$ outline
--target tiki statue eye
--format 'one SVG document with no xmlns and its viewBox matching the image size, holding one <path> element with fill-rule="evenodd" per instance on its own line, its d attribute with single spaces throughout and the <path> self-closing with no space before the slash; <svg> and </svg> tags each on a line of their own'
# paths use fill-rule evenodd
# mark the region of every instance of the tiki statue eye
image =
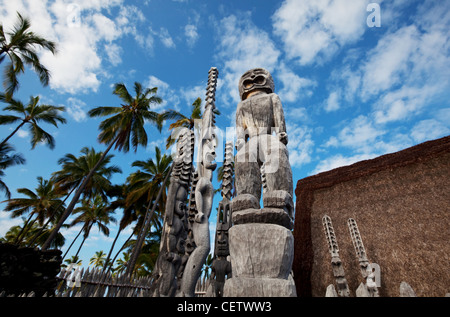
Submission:
<svg viewBox="0 0 450 317">
<path fill-rule="evenodd" d="M 246 80 L 243 82 L 243 86 L 246 88 L 250 88 L 253 84 L 253 81 L 251 80 Z"/>
<path fill-rule="evenodd" d="M 256 84 L 259 85 L 263 85 L 265 82 L 265 77 L 263 76 L 258 76 L 252 81 Z"/>
</svg>

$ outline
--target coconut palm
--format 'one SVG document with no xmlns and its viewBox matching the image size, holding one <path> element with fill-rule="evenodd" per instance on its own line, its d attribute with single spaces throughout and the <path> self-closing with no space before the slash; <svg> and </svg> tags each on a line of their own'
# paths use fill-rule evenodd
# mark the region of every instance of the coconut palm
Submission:
<svg viewBox="0 0 450 317">
<path fill-rule="evenodd" d="M 151 275 L 154 270 L 159 253 L 159 249 L 161 240 L 161 232 L 147 232 L 144 245 L 142 247 L 142 251 L 138 258 L 134 267 L 134 271 L 136 276 L 147 276 Z"/>
<path fill-rule="evenodd" d="M 129 266 L 127 270 L 127 274 L 131 275 L 137 262 L 142 247 L 151 224 L 154 218 L 154 213 L 158 205 L 162 210 L 166 200 L 166 188 L 168 185 L 168 179 L 172 168 L 171 164 L 172 160 L 171 156 L 161 155 L 160 149 L 156 146 L 156 163 L 151 159 L 144 161 L 135 161 L 132 165 L 143 169 L 143 171 L 139 170 L 131 175 L 128 179 L 130 184 L 129 203 L 135 204 L 140 200 L 144 199 L 147 206 L 145 212 L 142 225 L 138 235 L 136 243 L 129 262 Z M 153 202 L 153 207 L 149 212 L 149 208 Z M 155 195 L 157 191 L 156 199 L 152 200 Z"/>
<path fill-rule="evenodd" d="M 3 191 L 8 199 L 11 199 L 11 194 L 6 184 L 1 180 L 5 175 L 4 170 L 7 168 L 15 165 L 24 164 L 25 160 L 21 154 L 10 154 L 10 152 L 15 151 L 13 147 L 6 143 L 0 145 L 0 191 Z"/>
<path fill-rule="evenodd" d="M 123 259 L 119 258 L 116 262 L 117 266 L 114 268 L 114 272 L 117 273 L 121 273 L 126 270 L 127 265 L 130 258 L 130 252 L 124 252 L 123 255 Z"/>
<path fill-rule="evenodd" d="M 136 96 L 132 97 L 124 84 L 120 83 L 116 84 L 113 94 L 117 95 L 125 103 L 118 107 L 98 107 L 91 110 L 88 113 L 90 117 L 111 116 L 111 117 L 101 122 L 99 127 L 101 131 L 98 137 L 99 143 L 109 144 L 111 148 L 114 144 L 116 150 L 128 152 L 130 148 L 130 144 L 136 152 L 139 145 L 146 146 L 148 141 L 147 134 L 144 127 L 145 121 L 155 124 L 160 132 L 162 128 L 162 123 L 160 114 L 149 109 L 152 104 L 160 104 L 162 99 L 156 96 L 157 88 L 148 88 L 144 89 L 140 83 L 135 82 L 134 88 Z"/>
<path fill-rule="evenodd" d="M 185 127 L 192 130 L 196 125 L 196 120 L 200 120 L 202 117 L 202 110 L 201 106 L 202 102 L 201 98 L 197 98 L 192 105 L 192 111 L 189 118 L 178 111 L 172 110 L 168 110 L 162 113 L 161 117 L 165 120 L 177 120 L 169 125 L 169 130 L 173 130 L 179 128 Z M 166 148 L 168 148 L 175 143 L 176 137 L 169 136 L 166 141 Z"/>
<path fill-rule="evenodd" d="M 190 116 L 188 117 L 177 111 L 173 110 L 167 110 L 161 114 L 161 121 L 170 120 L 177 120 L 169 125 L 169 130 L 177 131 L 176 129 L 185 127 L 191 130 L 195 128 L 199 129 L 198 123 L 200 123 L 202 118 L 202 98 L 197 98 L 192 105 L 192 110 Z M 167 137 L 166 144 L 167 149 L 174 144 L 177 138 L 172 136 Z M 213 111 L 216 115 L 220 115 L 219 110 L 215 109 Z"/>
<path fill-rule="evenodd" d="M 111 116 L 100 123 L 100 133 L 98 137 L 98 141 L 108 145 L 102 156 L 86 177 L 78 188 L 73 197 L 71 202 L 68 206 L 65 213 L 56 226 L 54 234 L 57 232 L 64 222 L 72 212 L 84 188 L 89 181 L 95 171 L 101 163 L 113 146 L 120 151 L 128 152 L 130 147 L 130 142 L 136 152 L 139 145 L 146 146 L 148 141 L 147 134 L 144 127 L 145 121 L 155 124 L 161 132 L 162 123 L 159 113 L 150 110 L 151 105 L 162 103 L 162 99 L 156 96 L 157 88 L 144 89 L 140 83 L 136 82 L 134 88 L 136 95 L 132 97 L 124 84 L 120 83 L 116 84 L 113 93 L 119 97 L 124 103 L 119 107 L 98 107 L 89 111 L 89 116 L 93 117 L 102 116 Z M 43 249 L 47 248 L 53 237 L 51 235 L 48 242 L 44 244 Z"/>
<path fill-rule="evenodd" d="M 83 154 L 78 157 L 70 153 L 58 160 L 58 164 L 62 167 L 59 171 L 53 173 L 51 178 L 55 181 L 55 186 L 62 192 L 70 193 L 81 184 L 84 179 L 99 161 L 103 154 L 102 152 L 96 152 L 94 148 L 83 147 L 80 152 Z M 82 191 L 83 198 L 89 199 L 96 195 L 101 195 L 105 200 L 107 197 L 107 192 L 112 186 L 110 179 L 113 174 L 123 172 L 118 166 L 110 165 L 111 159 L 115 156 L 111 154 L 104 157 L 100 164 L 96 169 Z"/>
<path fill-rule="evenodd" d="M 73 154 L 66 154 L 62 159 L 58 160 L 58 164 L 62 165 L 62 170 L 52 173 L 52 179 L 55 183 L 55 186 L 59 192 L 66 194 L 65 201 L 82 182 L 102 156 L 102 152 L 97 152 L 92 148 L 84 147 L 80 152 L 85 155 L 76 158 Z M 120 173 L 122 172 L 120 168 L 116 166 L 108 166 L 114 155 L 107 155 L 103 160 L 84 188 L 82 194 L 84 199 L 89 199 L 98 194 L 106 199 L 106 193 L 111 187 L 110 177 L 115 173 Z M 51 221 L 55 220 L 52 215 L 42 229 L 44 229 Z"/>
<path fill-rule="evenodd" d="M 64 260 L 65 264 L 62 264 L 61 267 L 65 268 L 71 266 L 69 265 L 74 265 L 81 266 L 82 264 L 82 260 L 77 256 L 72 256 L 71 258 Z"/>
<path fill-rule="evenodd" d="M 93 267 L 104 267 L 106 255 L 102 250 L 100 251 L 95 252 L 95 254 L 90 260 L 89 264 L 91 265 L 91 264 L 95 266 Z"/>
<path fill-rule="evenodd" d="M 61 200 L 61 195 L 55 191 L 54 182 L 50 180 L 45 180 L 41 177 L 37 177 L 38 185 L 35 192 L 27 188 L 21 188 L 17 189 L 17 192 L 27 197 L 25 198 L 16 198 L 7 200 L 7 205 L 4 210 L 7 211 L 12 211 L 12 217 L 15 218 L 28 214 L 29 216 L 25 223 L 23 229 L 25 232 L 26 228 L 30 228 L 36 220 L 41 226 L 50 215 L 63 213 L 64 207 Z M 20 243 L 22 234 L 18 234 L 16 243 Z M 31 222 L 34 215 L 35 219 Z"/>
<path fill-rule="evenodd" d="M 10 61 L 5 65 L 5 76 L 3 84 L 6 92 L 6 96 L 8 101 L 19 86 L 17 75 L 25 71 L 25 65 L 31 66 L 34 71 L 38 74 L 40 81 L 44 86 L 48 85 L 50 77 L 50 71 L 43 65 L 42 65 L 37 54 L 37 49 L 42 48 L 47 50 L 54 54 L 56 53 L 56 44 L 36 34 L 30 30 L 31 23 L 29 19 L 25 18 L 19 13 L 17 13 L 17 21 L 12 30 L 5 33 L 3 24 L 0 24 L 0 64 L 8 57 Z"/>
<path fill-rule="evenodd" d="M 111 256 L 114 249 L 116 243 L 120 235 L 125 228 L 132 223 L 137 219 L 136 211 L 137 207 L 133 204 L 129 205 L 125 202 L 128 194 L 128 184 L 114 185 L 108 192 L 109 197 L 113 198 L 114 200 L 110 202 L 109 207 L 112 210 L 121 209 L 123 213 L 122 217 L 119 223 L 119 227 L 108 254 L 105 261 L 108 264 L 103 267 L 105 272 L 107 269 L 111 269 L 115 259 L 118 255 L 125 247 L 125 243 L 120 249 L 113 260 L 111 262 Z M 127 241 L 132 237 L 131 235 Z"/>
<path fill-rule="evenodd" d="M 71 226 L 73 226 L 82 223 L 83 225 L 79 233 L 72 243 L 69 247 L 64 256 L 68 253 L 71 247 L 80 234 L 83 233 L 83 239 L 81 243 L 75 256 L 79 256 L 78 255 L 84 243 L 88 237 L 93 226 L 96 225 L 98 228 L 104 235 L 109 236 L 109 230 L 108 226 L 111 222 L 115 223 L 116 222 L 115 218 L 111 216 L 111 210 L 107 208 L 107 204 L 101 196 L 98 195 L 93 198 L 89 200 L 83 200 L 82 205 L 74 210 L 74 214 L 80 214 L 72 221 Z"/>
<path fill-rule="evenodd" d="M 133 173 L 128 177 L 129 187 L 129 192 L 127 196 L 127 204 L 132 204 L 136 203 L 140 200 L 147 204 L 152 201 L 152 197 L 155 197 L 160 185 L 169 171 L 172 161 L 172 157 L 165 154 L 163 156 L 159 147 L 155 147 L 155 161 L 151 158 L 145 161 L 138 160 L 132 163 L 132 167 L 137 167 L 140 169 Z"/>
<path fill-rule="evenodd" d="M 38 125 L 41 121 L 52 125 L 58 128 L 58 122 L 63 124 L 66 123 L 66 119 L 61 116 L 60 112 L 65 110 L 65 108 L 61 106 L 45 105 L 38 105 L 39 101 L 39 96 L 33 97 L 32 95 L 27 105 L 25 105 L 20 101 L 13 99 L 7 101 L 7 97 L 3 94 L 0 94 L 0 101 L 10 104 L 2 109 L 8 111 L 19 114 L 17 115 L 0 115 L 0 125 L 19 123 L 12 133 L 7 136 L 0 144 L 0 146 L 4 144 L 22 127 L 27 124 L 31 135 L 31 141 L 32 149 L 34 149 L 38 143 L 46 143 L 50 149 L 53 149 L 55 145 L 55 141 L 52 135 L 45 131 Z"/>
<path fill-rule="evenodd" d="M 11 227 L 2 239 L 1 237 L 0 240 L 1 242 L 5 242 L 13 244 L 20 238 L 21 240 L 25 241 L 28 246 L 33 247 L 37 247 L 43 244 L 47 238 L 50 233 L 50 230 L 42 230 L 38 223 L 34 222 L 30 223 L 23 219 L 24 221 L 23 226 L 19 225 Z M 61 233 L 59 233 L 53 241 L 51 245 L 52 248 L 59 248 L 63 246 L 65 242 L 65 239 Z M 33 243 L 28 241 L 33 240 Z"/>
</svg>

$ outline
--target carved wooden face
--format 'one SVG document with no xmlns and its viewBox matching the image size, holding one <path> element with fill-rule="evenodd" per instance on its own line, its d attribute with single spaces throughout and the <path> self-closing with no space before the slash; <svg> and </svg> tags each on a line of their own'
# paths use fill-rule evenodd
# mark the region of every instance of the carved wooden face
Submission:
<svg viewBox="0 0 450 317">
<path fill-rule="evenodd" d="M 259 90 L 260 91 L 265 91 L 266 93 L 270 93 L 274 92 L 274 84 L 273 79 L 270 73 L 266 70 L 262 68 L 256 68 L 246 72 L 241 78 L 239 82 L 239 91 L 241 98 L 241 100 L 245 100 L 251 92 Z"/>
</svg>

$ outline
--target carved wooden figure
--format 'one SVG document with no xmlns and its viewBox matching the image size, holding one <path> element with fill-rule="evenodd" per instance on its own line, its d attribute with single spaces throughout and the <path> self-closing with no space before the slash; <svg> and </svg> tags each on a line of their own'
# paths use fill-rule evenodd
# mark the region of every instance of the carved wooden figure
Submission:
<svg viewBox="0 0 450 317">
<path fill-rule="evenodd" d="M 224 162 L 223 167 L 223 174 L 221 192 L 222 196 L 222 200 L 219 204 L 217 216 L 215 242 L 214 258 L 212 264 L 212 269 L 211 278 L 214 292 L 213 296 L 222 297 L 226 277 L 231 278 L 232 274 L 231 263 L 227 258 L 230 254 L 229 250 L 228 231 L 231 226 L 231 204 L 230 200 L 232 195 L 233 183 L 233 146 L 232 142 L 227 142 L 225 146 Z"/>
<path fill-rule="evenodd" d="M 329 216 L 325 215 L 322 219 L 323 226 L 329 250 L 332 259 L 331 260 L 333 274 L 335 278 L 338 290 L 337 291 L 338 295 L 344 297 L 350 297 L 350 292 L 347 281 L 346 279 L 342 262 L 339 256 L 339 249 L 337 241 L 331 219 Z"/>
<path fill-rule="evenodd" d="M 292 198 L 293 192 L 292 174 L 286 146 L 288 141 L 284 116 L 280 99 L 274 92 L 274 82 L 269 72 L 261 68 L 256 68 L 244 73 L 239 82 L 239 90 L 241 98 L 236 111 L 236 146 L 237 152 L 234 163 L 236 196 L 231 200 L 232 221 L 233 225 L 229 230 L 229 246 L 233 277 L 226 280 L 224 288 L 224 297 L 296 297 L 295 284 L 290 274 L 292 266 L 294 240 L 291 230 L 294 211 Z M 260 208 L 261 193 L 262 201 L 264 208 Z"/>
<path fill-rule="evenodd" d="M 178 296 L 182 296 L 193 297 L 197 281 L 201 274 L 202 267 L 209 253 L 210 247 L 209 218 L 211 211 L 214 193 L 214 189 L 212 183 L 212 174 L 216 167 L 215 158 L 215 149 L 217 144 L 215 133 L 215 92 L 218 73 L 217 68 L 210 68 L 205 104 L 205 109 L 202 120 L 201 137 L 201 143 L 199 147 L 199 158 L 195 188 L 191 192 L 194 196 L 194 200 L 190 197 L 190 202 L 195 202 L 195 208 L 189 208 L 189 230 L 193 237 L 195 244 L 195 248 L 190 255 L 185 266 L 181 287 Z"/>
<path fill-rule="evenodd" d="M 193 171 L 194 133 L 185 127 L 179 134 L 176 154 L 173 160 L 173 169 L 170 178 L 170 184 L 168 190 L 167 201 L 165 209 L 165 216 L 159 254 L 156 264 L 155 273 L 156 271 L 153 289 L 153 296 L 170 297 L 174 296 L 177 289 L 177 278 L 180 268 L 184 264 L 185 248 L 185 242 L 187 234 L 187 208 L 186 204 Z"/>
<path fill-rule="evenodd" d="M 348 226 L 355 251 L 357 257 L 359 262 L 361 273 L 366 283 L 365 285 L 362 283 L 359 288 L 363 288 L 363 290 L 357 293 L 365 294 L 369 297 L 379 297 L 377 286 L 375 279 L 375 275 L 369 262 L 356 221 L 352 218 L 348 218 Z"/>
<path fill-rule="evenodd" d="M 286 146 L 288 142 L 284 115 L 281 102 L 278 95 L 274 93 L 274 84 L 271 74 L 263 68 L 258 68 L 247 71 L 239 80 L 239 89 L 241 100 L 237 107 L 236 116 L 236 132 L 237 136 L 236 147 L 238 151 L 235 161 L 235 171 L 237 196 L 233 201 L 233 210 L 237 211 L 249 208 L 259 209 L 259 203 L 261 196 L 261 187 L 263 187 L 263 203 L 265 208 L 269 207 L 285 209 L 291 218 L 293 217 L 293 189 L 292 174 Z"/>
</svg>

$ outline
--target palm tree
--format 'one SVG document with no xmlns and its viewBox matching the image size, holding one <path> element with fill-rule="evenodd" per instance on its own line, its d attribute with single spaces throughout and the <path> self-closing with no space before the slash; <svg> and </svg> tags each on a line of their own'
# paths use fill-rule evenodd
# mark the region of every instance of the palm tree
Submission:
<svg viewBox="0 0 450 317">
<path fill-rule="evenodd" d="M 202 98 L 197 98 L 192 105 L 192 110 L 190 116 L 188 117 L 177 111 L 173 110 L 167 110 L 161 114 L 161 121 L 168 120 L 177 120 L 169 125 L 169 130 L 173 130 L 179 128 L 185 127 L 191 130 L 195 128 L 199 129 L 199 126 L 197 126 L 197 122 L 198 124 L 202 118 Z M 176 138 L 169 136 L 166 141 L 166 148 L 168 148 L 176 142 Z M 219 109 L 214 109 L 213 111 L 216 115 L 220 115 Z"/>
<path fill-rule="evenodd" d="M 102 156 L 83 181 L 75 193 L 71 202 L 67 207 L 66 212 L 55 227 L 55 235 L 65 221 L 72 212 L 84 188 L 89 181 L 95 171 L 101 163 L 113 146 L 120 151 L 128 152 L 130 147 L 130 140 L 136 152 L 139 145 L 146 146 L 148 141 L 147 134 L 144 128 L 145 120 L 149 121 L 157 126 L 160 132 L 162 128 L 162 122 L 159 114 L 150 110 L 150 105 L 162 103 L 162 99 L 156 96 L 157 88 L 148 89 L 144 89 L 140 83 L 136 82 L 134 87 L 136 95 L 134 98 L 130 95 L 125 85 L 121 83 L 116 84 L 113 93 L 122 99 L 125 102 L 119 107 L 98 107 L 89 111 L 89 116 L 93 117 L 113 115 L 101 122 L 99 127 L 101 132 L 98 137 L 98 141 L 108 145 Z M 43 249 L 47 248 L 53 237 L 51 235 L 48 241 L 44 244 Z"/>
<path fill-rule="evenodd" d="M 119 227 L 116 235 L 114 239 L 105 261 L 107 263 L 103 268 L 103 272 L 112 267 L 114 260 L 114 258 L 111 262 L 111 256 L 116 243 L 122 231 L 129 225 L 137 218 L 135 205 L 126 205 L 126 199 L 128 192 L 128 184 L 114 185 L 108 192 L 108 196 L 116 199 L 110 202 L 109 207 L 112 210 L 121 209 L 123 213 L 122 217 L 119 223 Z M 123 250 L 124 246 L 122 246 L 119 252 Z"/>
<path fill-rule="evenodd" d="M 43 230 L 36 222 L 30 223 L 26 223 L 26 219 L 23 219 L 25 223 L 21 226 L 19 225 L 11 227 L 5 235 L 4 238 L 0 238 L 0 241 L 13 244 L 19 239 L 19 235 L 30 247 L 36 247 L 43 244 L 47 238 L 50 233 L 50 230 Z M 59 233 L 53 241 L 51 247 L 58 248 L 63 246 L 65 242 L 65 239 L 61 233 Z M 34 242 L 27 242 L 31 240 Z"/>
<path fill-rule="evenodd" d="M 31 25 L 29 19 L 22 17 L 20 13 L 17 13 L 18 21 L 10 32 L 5 32 L 3 28 L 3 24 L 0 24 L 0 64 L 8 56 L 10 61 L 5 68 L 5 74 L 4 85 L 8 101 L 19 86 L 17 75 L 25 71 L 24 65 L 31 66 L 38 75 L 41 83 L 45 86 L 49 84 L 50 74 L 48 69 L 40 63 L 37 53 L 37 48 L 43 48 L 54 54 L 56 53 L 56 43 L 45 39 L 29 30 Z"/>
<path fill-rule="evenodd" d="M 102 156 L 102 152 L 97 152 L 92 148 L 84 147 L 81 151 L 84 155 L 76 157 L 72 154 L 66 154 L 62 159 L 58 160 L 58 164 L 62 165 L 62 170 L 52 173 L 52 179 L 55 183 L 56 191 L 67 194 L 63 202 L 64 202 L 82 182 Z M 89 199 L 98 194 L 107 200 L 106 193 L 112 186 L 109 180 L 113 173 L 120 173 L 122 172 L 120 168 L 116 166 L 108 166 L 114 155 L 107 155 L 103 160 L 84 188 L 82 194 L 84 199 Z M 52 215 L 41 229 L 43 230 L 54 218 Z"/>
<path fill-rule="evenodd" d="M 127 270 L 127 274 L 131 275 L 137 262 L 139 256 L 146 236 L 151 224 L 155 210 L 159 206 L 163 208 L 166 199 L 165 194 L 165 190 L 168 185 L 167 181 L 170 175 L 172 168 L 171 164 L 172 160 L 171 156 L 161 155 L 161 150 L 157 147 L 155 148 L 156 156 L 156 164 L 151 158 L 147 161 L 136 161 L 131 165 L 142 168 L 144 171 L 139 170 L 131 175 L 128 179 L 130 184 L 129 203 L 136 204 L 138 201 L 143 199 L 147 206 L 145 212 L 142 225 L 138 235 L 136 243 L 129 262 L 129 267 Z M 153 196 L 157 192 L 156 199 L 153 201 Z M 154 205 L 149 212 L 152 201 Z"/>
<path fill-rule="evenodd" d="M 27 188 L 20 188 L 16 191 L 28 198 L 16 198 L 7 200 L 7 205 L 4 210 L 7 211 L 12 211 L 12 218 L 20 217 L 26 214 L 30 214 L 25 223 L 24 227 L 22 228 L 26 233 L 25 229 L 31 227 L 37 221 L 41 226 L 47 218 L 55 213 L 60 214 L 63 212 L 64 208 L 62 201 L 60 200 L 61 194 L 57 193 L 55 190 L 53 181 L 49 180 L 45 180 L 41 177 L 37 177 L 38 185 L 35 192 Z M 22 233 L 18 235 L 16 243 L 20 243 L 22 235 Z M 34 215 L 35 219 L 31 222 Z"/>
<path fill-rule="evenodd" d="M 107 204 L 99 194 L 90 200 L 83 200 L 82 205 L 74 210 L 74 214 L 80 214 L 72 221 L 71 226 L 74 226 L 80 223 L 84 224 L 83 225 L 79 233 L 67 250 L 65 256 L 79 235 L 83 232 L 83 240 L 79 247 L 77 252 L 75 255 L 77 257 L 85 241 L 88 237 L 93 226 L 97 225 L 98 228 L 104 235 L 109 236 L 109 229 L 107 225 L 111 222 L 115 223 L 116 222 L 115 218 L 111 216 L 111 210 L 107 208 Z"/>
<path fill-rule="evenodd" d="M 147 276 L 151 275 L 154 270 L 159 253 L 159 249 L 161 240 L 161 232 L 148 232 L 146 235 L 145 242 L 142 247 L 142 251 L 137 260 L 135 266 L 134 271 L 136 276 Z"/>
<path fill-rule="evenodd" d="M 82 264 L 82 260 L 77 256 L 73 256 L 70 258 L 63 261 L 67 264 L 62 264 L 61 267 L 67 267 L 71 265 L 72 264 L 76 264 L 74 265 L 81 266 Z"/>
<path fill-rule="evenodd" d="M 200 120 L 202 117 L 202 110 L 201 106 L 202 102 L 201 98 L 197 98 L 192 105 L 193 108 L 189 118 L 178 111 L 172 110 L 168 110 L 162 113 L 161 118 L 165 120 L 177 120 L 169 126 L 169 131 L 178 128 L 185 127 L 191 130 L 195 127 L 196 120 Z M 175 143 L 176 139 L 171 136 L 169 136 L 166 141 L 166 150 Z"/>
<path fill-rule="evenodd" d="M 56 191 L 62 195 L 66 195 L 62 203 L 64 203 L 73 192 L 80 184 L 91 169 L 102 156 L 102 152 L 97 153 L 93 148 L 90 149 L 86 147 L 80 151 L 84 154 L 78 158 L 71 154 L 67 154 L 57 162 L 62 165 L 62 169 L 52 174 L 52 180 L 55 184 Z M 112 186 L 109 180 L 113 173 L 120 173 L 122 172 L 120 168 L 116 166 L 107 166 L 114 155 L 108 155 L 103 161 L 101 165 L 96 171 L 82 193 L 84 199 L 88 199 L 98 194 L 107 200 L 105 193 Z M 55 214 L 51 214 L 47 221 L 42 227 L 36 238 L 42 233 L 50 222 L 58 221 L 59 217 L 55 219 Z M 31 240 L 30 245 L 35 241 Z"/>
<path fill-rule="evenodd" d="M 70 153 L 58 160 L 58 164 L 62 166 L 61 170 L 53 173 L 52 176 L 56 186 L 61 192 L 70 193 L 81 184 L 84 179 L 99 161 L 103 154 L 102 152 L 96 152 L 94 148 L 83 147 L 81 150 L 82 155 L 78 157 Z M 96 195 L 101 195 L 104 199 L 108 198 L 106 193 L 112 186 L 110 179 L 113 174 L 123 172 L 118 166 L 113 165 L 109 165 L 114 155 L 111 154 L 104 157 L 89 180 L 86 184 L 82 192 L 82 194 L 85 199 L 89 199 Z"/>
<path fill-rule="evenodd" d="M 13 147 L 6 143 L 0 145 L 0 178 L 4 177 L 6 173 L 2 172 L 7 168 L 15 165 L 24 164 L 25 160 L 21 154 L 14 154 L 10 155 L 9 152 L 15 151 Z M 6 184 L 0 179 L 0 190 L 4 192 L 8 200 L 11 198 L 11 194 Z"/>
<path fill-rule="evenodd" d="M 120 258 L 116 261 L 117 265 L 118 266 L 114 268 L 114 272 L 117 273 L 121 273 L 126 270 L 128 262 L 130 258 L 130 252 L 124 252 L 123 255 L 123 259 L 120 259 Z"/>
<path fill-rule="evenodd" d="M 29 129 L 32 137 L 31 141 L 32 149 L 34 149 L 38 143 L 42 142 L 47 143 L 50 149 L 54 149 L 55 143 L 53 136 L 42 129 L 38 124 L 41 121 L 58 127 L 58 122 L 63 124 L 66 123 L 66 119 L 60 116 L 59 112 L 65 110 L 65 108 L 61 106 L 43 105 L 38 105 L 39 101 L 39 96 L 35 97 L 31 96 L 29 102 L 26 106 L 20 101 L 13 99 L 8 100 L 9 105 L 3 108 L 2 110 L 14 112 L 21 116 L 13 115 L 0 115 L 0 125 L 15 123 L 20 122 L 13 132 L 4 139 L 0 144 L 0 146 L 4 144 L 21 128 L 26 124 L 29 124 Z M 4 94 L 0 94 L 0 101 L 4 102 L 8 99 Z"/>
<path fill-rule="evenodd" d="M 133 148 L 136 152 L 139 145 L 146 147 L 148 141 L 147 134 L 144 128 L 145 120 L 156 125 L 160 132 L 162 128 L 161 114 L 150 110 L 151 104 L 160 104 L 162 99 L 156 96 L 157 88 L 151 88 L 144 89 L 140 83 L 136 82 L 134 88 L 136 96 L 132 97 L 129 93 L 125 85 L 121 83 L 115 85 L 114 94 L 120 97 L 124 103 L 119 107 L 98 107 L 91 110 L 88 113 L 90 117 L 107 116 L 113 116 L 102 121 L 99 127 L 101 131 L 98 137 L 99 143 L 109 144 L 111 148 L 114 144 L 116 149 L 120 151 L 128 152 L 130 148 L 130 141 Z"/>
<path fill-rule="evenodd" d="M 23 231 L 21 226 L 17 225 L 9 228 L 9 229 L 1 239 L 0 237 L 0 242 L 7 243 L 14 243 L 14 241 L 16 241 L 19 234 L 20 233 Z"/>
<path fill-rule="evenodd" d="M 106 255 L 102 250 L 100 251 L 95 252 L 95 254 L 90 260 L 89 264 L 95 265 L 93 266 L 95 267 L 104 267 L 105 265 L 105 261 Z"/>
<path fill-rule="evenodd" d="M 161 155 L 161 151 L 159 147 L 155 147 L 155 161 L 151 158 L 145 161 L 138 160 L 132 163 L 132 167 L 138 167 L 140 169 L 128 177 L 129 187 L 129 192 L 127 196 L 127 204 L 134 204 L 141 200 L 146 204 L 151 203 L 153 197 L 155 197 L 160 185 L 169 171 L 173 157 L 165 155 Z"/>
</svg>

